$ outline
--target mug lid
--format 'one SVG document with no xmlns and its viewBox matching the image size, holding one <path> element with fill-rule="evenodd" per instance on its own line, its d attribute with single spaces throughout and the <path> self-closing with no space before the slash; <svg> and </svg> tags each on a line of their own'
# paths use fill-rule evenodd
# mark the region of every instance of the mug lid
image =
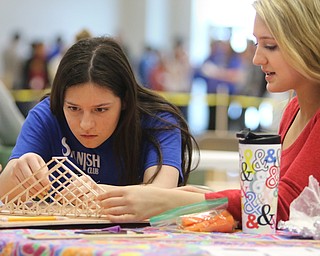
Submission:
<svg viewBox="0 0 320 256">
<path fill-rule="evenodd" d="M 242 144 L 280 144 L 281 142 L 281 138 L 279 134 L 272 134 L 258 133 L 254 133 L 249 129 L 244 129 L 236 134 L 237 138 L 239 139 L 239 143 Z"/>
</svg>

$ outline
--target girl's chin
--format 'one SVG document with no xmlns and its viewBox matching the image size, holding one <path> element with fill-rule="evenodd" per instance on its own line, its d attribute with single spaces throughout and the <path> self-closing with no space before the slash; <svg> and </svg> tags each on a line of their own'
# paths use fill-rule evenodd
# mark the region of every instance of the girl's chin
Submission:
<svg viewBox="0 0 320 256">
<path fill-rule="evenodd" d="M 266 87 L 267 91 L 271 93 L 275 93 L 279 92 L 275 86 L 274 85 L 274 84 L 267 83 Z"/>
<path fill-rule="evenodd" d="M 92 149 L 99 147 L 102 143 L 94 142 L 89 143 L 87 142 L 80 141 L 80 142 L 83 146 L 87 148 Z"/>
</svg>

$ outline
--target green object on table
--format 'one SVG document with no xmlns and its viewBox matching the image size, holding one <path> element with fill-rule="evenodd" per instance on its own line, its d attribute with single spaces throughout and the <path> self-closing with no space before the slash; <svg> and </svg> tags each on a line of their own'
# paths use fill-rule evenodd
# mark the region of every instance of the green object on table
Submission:
<svg viewBox="0 0 320 256">
<path fill-rule="evenodd" d="M 228 198 L 224 197 L 226 198 L 221 198 L 205 200 L 197 203 L 185 205 L 186 206 L 180 206 L 157 215 L 150 218 L 150 225 L 159 227 L 172 225 L 176 223 L 176 219 L 181 216 L 194 213 L 206 211 L 214 209 L 218 209 L 227 208 L 228 200 Z"/>
</svg>

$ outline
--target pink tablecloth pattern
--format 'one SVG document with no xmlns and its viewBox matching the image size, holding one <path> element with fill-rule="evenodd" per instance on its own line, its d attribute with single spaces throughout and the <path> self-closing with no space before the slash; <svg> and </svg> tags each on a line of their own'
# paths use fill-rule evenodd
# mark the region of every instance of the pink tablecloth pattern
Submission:
<svg viewBox="0 0 320 256">
<path fill-rule="evenodd" d="M 165 255 L 176 256 L 188 255 L 190 256 L 195 255 L 199 256 L 204 255 L 214 255 L 209 251 L 213 248 L 225 248 L 229 250 L 233 248 L 243 248 L 244 255 L 249 255 L 245 253 L 245 249 L 261 247 L 270 247 L 278 246 L 282 248 L 307 248 L 320 254 L 320 241 L 310 240 L 299 240 L 290 238 L 279 233 L 276 235 L 248 235 L 238 232 L 230 234 L 214 233 L 181 233 L 170 230 L 147 227 L 138 230 L 147 233 L 159 233 L 159 237 L 151 238 L 133 238 L 93 240 L 75 239 L 43 240 L 33 240 L 28 238 L 28 235 L 48 235 L 66 236 L 74 234 L 74 230 L 50 230 L 28 229 L 18 229 L 0 230 L 0 255 L 31 255 L 35 256 L 50 255 L 54 256 L 85 255 L 116 255 L 123 256 L 132 255 L 136 256 L 143 255 L 152 256 Z"/>
</svg>

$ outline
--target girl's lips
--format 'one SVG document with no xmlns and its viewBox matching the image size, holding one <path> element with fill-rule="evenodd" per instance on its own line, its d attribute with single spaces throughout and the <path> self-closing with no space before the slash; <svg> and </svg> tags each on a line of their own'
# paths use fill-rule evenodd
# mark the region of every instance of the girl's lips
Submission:
<svg viewBox="0 0 320 256">
<path fill-rule="evenodd" d="M 274 72 L 265 72 L 267 76 L 268 75 L 274 75 L 276 73 Z"/>
<path fill-rule="evenodd" d="M 97 137 L 97 135 L 79 135 L 82 137 L 88 139 Z"/>
<path fill-rule="evenodd" d="M 275 74 L 275 72 L 265 72 L 265 80 L 268 82 L 272 79 Z"/>
<path fill-rule="evenodd" d="M 262 67 L 261 68 L 262 72 L 266 74 L 267 75 L 273 75 L 276 73 L 274 72 L 268 71 Z"/>
</svg>

